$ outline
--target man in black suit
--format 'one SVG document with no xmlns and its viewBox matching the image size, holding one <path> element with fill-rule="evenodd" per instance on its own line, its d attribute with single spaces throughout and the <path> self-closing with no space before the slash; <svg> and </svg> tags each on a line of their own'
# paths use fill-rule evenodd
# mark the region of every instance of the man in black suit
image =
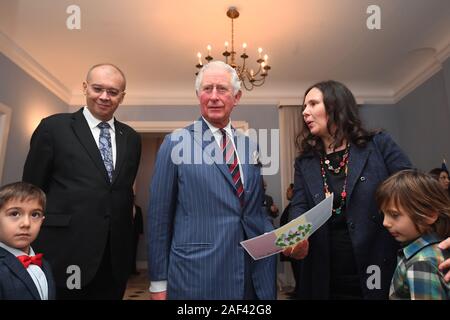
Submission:
<svg viewBox="0 0 450 320">
<path fill-rule="evenodd" d="M 92 67 L 89 71 L 83 86 L 87 106 L 72 114 L 59 114 L 43 119 L 33 134 L 30 145 L 30 150 L 24 167 L 23 180 L 41 187 L 47 195 L 47 204 L 46 219 L 35 243 L 36 250 L 44 253 L 52 265 L 56 282 L 58 299 L 122 299 L 131 267 L 133 230 L 133 185 L 139 164 L 141 148 L 140 136 L 130 127 L 114 119 L 113 114 L 123 100 L 125 94 L 126 80 L 122 71 L 112 64 L 101 64 Z"/>
</svg>

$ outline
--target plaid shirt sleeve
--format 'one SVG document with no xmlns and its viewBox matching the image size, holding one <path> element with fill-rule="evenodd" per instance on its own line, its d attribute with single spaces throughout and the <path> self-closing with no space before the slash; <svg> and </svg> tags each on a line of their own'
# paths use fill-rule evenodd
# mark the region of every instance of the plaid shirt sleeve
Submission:
<svg viewBox="0 0 450 320">
<path fill-rule="evenodd" d="M 435 261 L 426 260 L 421 260 L 413 262 L 411 265 L 407 266 L 406 275 L 412 301 L 413 300 L 444 300 L 448 299 L 448 284 L 444 283 L 442 277 L 439 276 L 440 272 L 437 268 L 438 263 Z"/>
</svg>

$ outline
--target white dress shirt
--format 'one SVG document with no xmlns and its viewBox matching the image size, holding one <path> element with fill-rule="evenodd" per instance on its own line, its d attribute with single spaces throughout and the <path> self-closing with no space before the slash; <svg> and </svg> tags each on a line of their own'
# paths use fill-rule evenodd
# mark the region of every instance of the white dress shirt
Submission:
<svg viewBox="0 0 450 320">
<path fill-rule="evenodd" d="M 86 105 L 83 110 L 83 114 L 88 123 L 88 125 L 90 129 L 95 141 L 97 145 L 98 148 L 99 146 L 100 129 L 98 126 L 99 123 L 104 122 L 94 117 L 87 107 Z M 115 129 L 114 122 L 114 118 L 113 118 L 108 121 L 106 121 L 110 126 L 109 130 L 111 138 L 112 153 L 113 159 L 113 163 L 115 169 L 116 161 L 116 155 L 117 153 L 116 148 Z"/>
<path fill-rule="evenodd" d="M 33 281 L 35 285 L 40 296 L 41 300 L 48 300 L 48 283 L 45 274 L 42 269 L 38 266 L 34 264 L 30 264 L 27 269 L 26 269 Z M 0 241 L 0 246 L 15 256 L 28 255 L 20 250 L 10 247 Z M 36 256 L 33 250 L 30 246 L 30 254 L 27 256 Z"/>
<path fill-rule="evenodd" d="M 233 132 L 231 126 L 231 121 L 229 121 L 227 125 L 223 128 L 226 132 L 232 143 L 236 152 L 237 159 L 238 161 L 241 179 L 243 186 L 244 184 L 244 177 L 243 173 L 240 159 L 237 150 L 234 140 Z M 218 143 L 219 147 L 222 147 L 222 141 L 223 137 L 221 132 L 220 129 L 215 127 L 211 124 L 203 117 L 202 117 L 205 122 L 214 136 L 217 143 Z"/>
</svg>

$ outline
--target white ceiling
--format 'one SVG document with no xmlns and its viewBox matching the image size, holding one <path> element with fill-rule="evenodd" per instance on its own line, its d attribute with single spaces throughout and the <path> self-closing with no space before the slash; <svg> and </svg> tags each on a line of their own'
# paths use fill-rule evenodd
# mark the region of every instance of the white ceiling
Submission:
<svg viewBox="0 0 450 320">
<path fill-rule="evenodd" d="M 317 80 L 334 79 L 345 82 L 362 102 L 395 102 L 440 69 L 443 61 L 450 56 L 450 0 L 204 0 L 136 0 L 122 1 L 100 0 L 0 0 L 0 50 L 69 104 L 82 104 L 81 85 L 89 66 L 101 62 L 113 62 L 125 70 L 128 80 L 126 101 L 130 104 L 177 104 L 196 103 L 193 86 L 197 51 L 206 52 L 206 45 L 212 45 L 212 55 L 220 59 L 224 41 L 230 41 L 230 20 L 225 14 L 229 6 L 234 5 L 240 10 L 240 16 L 235 22 L 235 41 L 240 49 L 241 42 L 247 42 L 250 61 L 256 60 L 258 46 L 267 51 L 272 69 L 265 85 L 250 92 L 244 92 L 243 103 L 298 103 L 306 87 Z M 66 26 L 67 6 L 77 4 L 81 10 L 81 30 L 69 30 Z M 371 3 L 381 7 L 381 30 L 369 30 L 366 25 L 368 7 Z"/>
</svg>

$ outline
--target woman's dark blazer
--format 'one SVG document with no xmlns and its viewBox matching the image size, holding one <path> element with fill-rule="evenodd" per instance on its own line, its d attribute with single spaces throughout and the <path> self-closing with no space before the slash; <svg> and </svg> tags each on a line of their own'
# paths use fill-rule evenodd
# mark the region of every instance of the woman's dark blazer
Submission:
<svg viewBox="0 0 450 320">
<path fill-rule="evenodd" d="M 364 299 L 387 299 L 391 280 L 396 264 L 396 255 L 399 245 L 383 226 L 383 215 L 379 212 L 375 199 L 375 192 L 380 183 L 395 172 L 412 167 L 411 163 L 408 158 L 387 133 L 380 132 L 374 135 L 364 148 L 350 143 L 349 167 L 348 171 L 346 216 L 348 229 L 352 243 Z M 298 295 L 299 299 L 329 299 L 330 277 L 330 251 L 329 224 L 325 223 L 310 239 L 309 255 L 299 263 L 300 281 Z M 295 164 L 294 196 L 292 201 L 291 218 L 296 218 L 313 207 L 325 198 L 319 156 L 312 152 L 302 155 L 296 159 Z"/>
</svg>

